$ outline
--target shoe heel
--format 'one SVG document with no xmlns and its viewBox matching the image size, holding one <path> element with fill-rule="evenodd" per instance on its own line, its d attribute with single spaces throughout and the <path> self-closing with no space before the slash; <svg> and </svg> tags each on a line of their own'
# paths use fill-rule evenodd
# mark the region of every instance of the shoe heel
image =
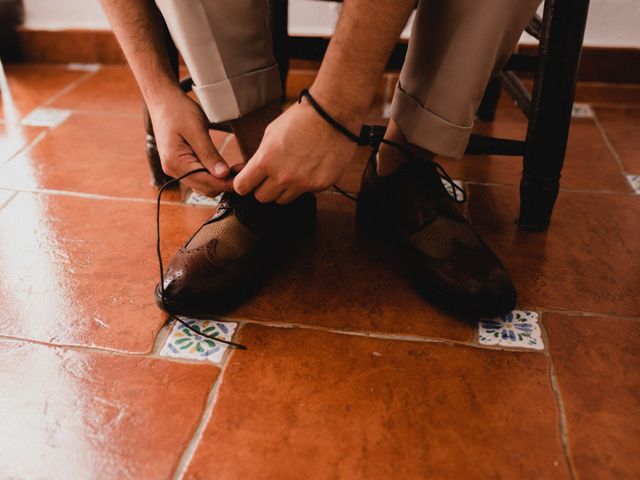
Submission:
<svg viewBox="0 0 640 480">
<path fill-rule="evenodd" d="M 379 222 L 376 213 L 375 203 L 368 195 L 364 195 L 361 193 L 358 199 L 356 210 L 356 216 L 355 220 L 356 224 L 356 232 L 358 236 L 363 239 L 368 239 L 375 235 L 376 230 L 376 226 Z"/>
<path fill-rule="evenodd" d="M 294 221 L 296 231 L 300 232 L 301 236 L 311 235 L 316 231 L 317 223 L 317 203 L 315 194 L 304 200 L 306 203 L 303 208 L 299 210 Z"/>
</svg>

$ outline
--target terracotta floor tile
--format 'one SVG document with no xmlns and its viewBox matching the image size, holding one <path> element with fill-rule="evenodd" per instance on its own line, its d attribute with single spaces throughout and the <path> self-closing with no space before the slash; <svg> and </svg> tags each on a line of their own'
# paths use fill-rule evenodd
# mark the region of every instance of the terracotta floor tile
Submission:
<svg viewBox="0 0 640 480">
<path fill-rule="evenodd" d="M 575 99 L 576 102 L 585 102 L 595 106 L 614 106 L 629 105 L 640 106 L 640 86 L 636 84 L 617 84 L 589 82 L 581 82 L 577 84 Z"/>
<path fill-rule="evenodd" d="M 48 133 L 46 137 L 33 148 L 20 154 L 0 168 L 0 186 L 17 188 L 61 190 L 123 197 L 156 199 L 157 189 L 151 185 L 150 174 L 145 151 L 145 135 L 142 123 L 139 118 L 114 117 L 98 115 L 74 114 L 61 125 Z M 162 197 L 166 200 L 180 200 L 179 190 L 168 190 Z M 215 141 L 226 133 L 214 132 Z"/>
<path fill-rule="evenodd" d="M 0 429 L 2 448 L 0 455 L 0 469 L 4 478 L 170 478 L 201 417 L 208 393 L 219 372 L 217 368 L 202 364 L 197 365 L 131 356 L 108 355 L 74 351 L 0 340 L 0 372 L 3 392 L 0 396 L 0 410 L 11 414 L 3 414 Z"/>
<path fill-rule="evenodd" d="M 544 323 L 549 333 L 550 348 L 566 415 L 570 448 L 577 475 L 581 478 L 640 478 L 640 460 L 637 454 L 637 447 L 640 443 L 640 361 L 640 337 L 639 320 L 626 320 L 617 318 L 564 316 L 548 314 L 544 316 Z"/>
<path fill-rule="evenodd" d="M 154 304 L 153 292 L 158 276 L 155 255 L 155 205 L 150 203 L 96 200 L 65 196 L 21 193 L 0 211 L 0 334 L 59 344 L 74 344 L 89 345 L 134 352 L 149 352 L 156 334 L 166 318 Z M 208 208 L 163 206 L 165 257 L 169 256 L 210 213 Z"/>
<path fill-rule="evenodd" d="M 0 124 L 0 167 L 5 162 L 11 158 L 23 148 L 36 138 L 45 129 L 37 127 L 24 127 L 13 124 Z"/>
<path fill-rule="evenodd" d="M 134 78 L 129 68 L 125 66 L 103 66 L 98 72 L 52 103 L 53 107 L 70 109 L 86 113 L 107 114 L 127 114 L 141 117 L 143 107 L 142 98 Z"/>
<path fill-rule="evenodd" d="M 0 100 L 0 118 L 10 122 L 16 123 L 31 111 L 56 94 L 60 92 L 66 87 L 86 74 L 85 72 L 67 70 L 64 66 L 42 65 L 5 65 L 4 68 L 8 83 L 10 97 L 5 96 L 7 92 L 3 92 L 3 96 Z"/>
<path fill-rule="evenodd" d="M 399 266 L 374 248 L 369 248 L 356 238 L 354 222 L 355 208 L 353 203 L 337 194 L 325 193 L 318 196 L 319 212 L 317 234 L 273 277 L 253 299 L 229 314 L 232 317 L 243 317 L 263 321 L 305 324 L 350 330 L 384 332 L 432 336 L 466 341 L 473 339 L 473 326 L 436 309 L 418 296 L 405 278 Z"/>
<path fill-rule="evenodd" d="M 250 348 L 245 352 L 234 352 L 224 378 L 212 417 L 185 476 L 189 479 L 214 477 L 230 479 L 255 478 L 299 479 L 350 478 L 568 478 L 560 440 L 558 412 L 548 376 L 547 358 L 543 355 L 364 338 L 295 329 L 266 328 L 253 325 L 243 328 L 241 338 Z"/>
<path fill-rule="evenodd" d="M 573 119 L 561 182 L 563 188 L 584 190 L 630 192 L 630 188 L 615 159 L 608 148 L 592 119 Z M 523 166 L 521 157 L 493 156 L 475 156 L 466 156 L 461 159 L 438 159 L 453 178 L 484 183 L 497 183 L 518 185 L 521 179 Z M 494 124 L 477 122 L 475 130 L 479 134 L 508 138 L 523 139 L 526 131 L 526 121 L 508 116 L 498 117 Z"/>
<path fill-rule="evenodd" d="M 640 231 L 640 198 L 632 195 L 618 194 L 591 194 L 575 192 L 561 192 L 555 208 L 551 226 L 546 233 L 519 232 L 515 223 L 518 213 L 519 197 L 517 188 L 471 185 L 469 210 L 472 221 L 481 235 L 506 264 L 519 291 L 519 304 L 525 307 L 541 307 L 566 310 L 627 315 L 640 315 L 640 297 L 637 292 L 640 281 L 640 245 L 637 241 Z"/>
<path fill-rule="evenodd" d="M 640 108 L 597 108 L 596 112 L 598 119 L 615 151 L 619 156 L 627 172 L 631 174 L 640 174 Z"/>
</svg>

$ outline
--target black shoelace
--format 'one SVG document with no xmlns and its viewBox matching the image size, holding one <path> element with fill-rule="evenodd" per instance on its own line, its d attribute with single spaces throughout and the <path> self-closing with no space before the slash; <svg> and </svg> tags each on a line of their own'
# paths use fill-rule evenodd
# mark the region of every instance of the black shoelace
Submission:
<svg viewBox="0 0 640 480">
<path fill-rule="evenodd" d="M 170 180 L 163 185 L 158 192 L 156 208 L 156 252 L 159 266 L 160 278 L 160 286 L 161 298 L 163 306 L 168 315 L 167 323 L 174 319 L 192 332 L 215 342 L 223 343 L 238 349 L 245 350 L 248 348 L 244 345 L 210 335 L 194 327 L 184 320 L 177 314 L 173 313 L 166 299 L 164 282 L 165 284 L 164 269 L 161 251 L 160 207 L 162 195 L 166 189 L 186 178 L 191 175 L 198 173 L 204 173 L 209 171 L 204 168 L 200 168 L 191 171 L 177 178 Z"/>
<path fill-rule="evenodd" d="M 179 177 L 170 180 L 163 185 L 158 192 L 156 208 L 156 251 L 160 276 L 160 290 L 163 307 L 168 314 L 167 323 L 174 319 L 186 328 L 196 334 L 212 341 L 226 344 L 237 349 L 245 350 L 248 348 L 241 344 L 209 335 L 194 327 L 184 320 L 177 314 L 173 312 L 166 299 L 165 292 L 165 285 L 164 268 L 161 251 L 161 239 L 160 214 L 162 194 L 170 187 L 193 174 L 209 172 L 204 168 L 200 168 L 188 172 Z M 425 161 L 416 157 L 404 147 L 396 143 L 383 138 L 384 127 L 365 125 L 362 129 L 360 136 L 354 134 L 338 122 L 320 106 L 307 89 L 303 89 L 299 95 L 298 104 L 304 96 L 320 116 L 334 128 L 345 136 L 359 145 L 369 145 L 374 149 L 373 154 L 377 153 L 380 144 L 385 144 L 398 149 L 408 158 L 412 161 Z M 466 192 L 458 185 L 454 181 L 440 164 L 434 161 L 429 161 L 442 180 L 451 186 L 451 191 L 447 190 L 449 197 L 456 203 L 461 204 L 466 201 Z M 357 196 L 349 193 L 334 184 L 335 191 L 352 201 L 357 201 Z M 462 194 L 458 199 L 458 192 Z"/>
</svg>

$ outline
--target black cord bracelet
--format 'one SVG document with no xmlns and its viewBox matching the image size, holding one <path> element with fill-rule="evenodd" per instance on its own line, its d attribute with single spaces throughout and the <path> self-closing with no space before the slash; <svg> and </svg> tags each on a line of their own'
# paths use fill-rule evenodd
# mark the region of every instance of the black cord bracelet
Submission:
<svg viewBox="0 0 640 480">
<path fill-rule="evenodd" d="M 303 97 L 305 97 L 320 116 L 334 128 L 351 140 L 359 144 L 361 143 L 361 137 L 353 133 L 342 125 L 324 110 L 317 102 L 310 93 L 308 89 L 303 89 L 300 93 L 297 103 L 301 103 Z"/>
</svg>

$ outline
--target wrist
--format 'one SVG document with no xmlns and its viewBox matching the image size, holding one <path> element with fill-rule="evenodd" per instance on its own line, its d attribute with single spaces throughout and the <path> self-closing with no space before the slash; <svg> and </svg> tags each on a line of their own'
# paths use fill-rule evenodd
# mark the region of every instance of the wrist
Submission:
<svg viewBox="0 0 640 480">
<path fill-rule="evenodd" d="M 161 108 L 169 103 L 174 99 L 184 97 L 185 95 L 180 86 L 175 80 L 163 81 L 158 79 L 148 83 L 141 83 L 140 88 L 145 101 L 149 110 L 153 110 Z"/>
<path fill-rule="evenodd" d="M 352 132 L 358 135 L 366 117 L 368 105 L 364 105 L 356 99 L 350 98 L 346 95 L 337 93 L 335 88 L 328 88 L 317 82 L 314 82 L 309 91 L 318 104 L 333 118 Z"/>
</svg>

